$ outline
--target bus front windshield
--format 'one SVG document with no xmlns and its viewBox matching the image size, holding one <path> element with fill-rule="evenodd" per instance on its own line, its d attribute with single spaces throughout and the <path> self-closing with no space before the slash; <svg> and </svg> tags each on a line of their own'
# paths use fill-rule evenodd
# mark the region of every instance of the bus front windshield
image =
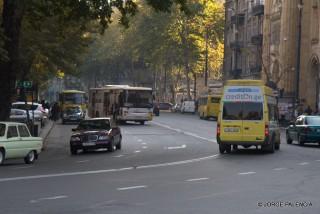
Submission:
<svg viewBox="0 0 320 214">
<path fill-rule="evenodd" d="M 152 99 L 153 101 L 152 91 L 139 91 L 135 90 L 133 91 L 128 91 L 127 94 L 125 105 L 126 107 L 143 108 L 152 108 Z"/>
<path fill-rule="evenodd" d="M 63 95 L 63 103 L 66 104 L 78 104 L 80 105 L 84 103 L 84 94 L 76 93 L 66 93 L 64 94 Z"/>
</svg>

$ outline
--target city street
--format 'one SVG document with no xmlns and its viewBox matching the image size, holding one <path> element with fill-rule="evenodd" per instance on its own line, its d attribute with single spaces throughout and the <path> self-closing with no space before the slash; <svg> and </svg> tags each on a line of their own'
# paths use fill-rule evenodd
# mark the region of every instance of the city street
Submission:
<svg viewBox="0 0 320 214">
<path fill-rule="evenodd" d="M 320 188 L 318 182 L 320 178 L 320 148 L 318 144 L 301 147 L 294 143 L 290 145 L 286 144 L 284 132 L 282 132 L 281 149 L 273 154 L 263 153 L 255 148 L 245 149 L 240 149 L 229 154 L 220 155 L 216 141 L 216 121 L 210 120 L 200 120 L 197 115 L 161 112 L 160 116 L 145 125 L 129 123 L 121 126 L 123 138 L 122 145 L 122 150 L 111 153 L 104 151 L 81 153 L 75 156 L 70 156 L 69 143 L 72 128 L 76 125 L 56 123 L 46 141 L 46 148 L 34 165 L 25 165 L 23 160 L 7 160 L 4 165 L 0 167 L 1 213 L 98 213 L 163 214 L 167 213 L 188 214 L 208 214 L 217 213 L 221 214 L 240 213 L 246 214 L 263 213 L 269 214 L 286 213 L 319 213 L 320 207 Z"/>
</svg>

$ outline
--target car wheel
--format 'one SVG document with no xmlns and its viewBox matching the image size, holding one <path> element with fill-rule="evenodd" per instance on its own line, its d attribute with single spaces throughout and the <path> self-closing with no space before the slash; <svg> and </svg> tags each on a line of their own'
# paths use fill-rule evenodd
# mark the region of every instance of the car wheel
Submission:
<svg viewBox="0 0 320 214">
<path fill-rule="evenodd" d="M 67 122 L 64 120 L 62 120 L 62 124 L 65 124 Z"/>
<path fill-rule="evenodd" d="M 304 144 L 304 143 L 301 138 L 301 136 L 298 136 L 298 144 L 301 146 L 305 145 Z"/>
<path fill-rule="evenodd" d="M 274 153 L 275 149 L 275 145 L 274 138 L 273 136 L 272 138 L 269 145 L 263 146 L 262 149 L 267 152 L 272 153 Z"/>
<path fill-rule="evenodd" d="M 140 121 L 140 124 L 143 125 L 145 124 L 145 121 Z"/>
<path fill-rule="evenodd" d="M 122 136 L 120 136 L 120 139 L 116 147 L 117 150 L 121 150 L 122 146 Z"/>
<path fill-rule="evenodd" d="M 1 166 L 4 162 L 5 158 L 5 153 L 1 148 L 0 153 L 0 164 Z"/>
<path fill-rule="evenodd" d="M 292 144 L 292 139 L 290 138 L 288 133 L 287 132 L 286 137 L 287 144 Z"/>
<path fill-rule="evenodd" d="M 114 139 L 111 139 L 111 142 L 109 144 L 107 149 L 109 150 L 107 151 L 111 153 L 115 151 Z"/>
<path fill-rule="evenodd" d="M 220 154 L 223 154 L 226 150 L 225 145 L 224 145 L 220 143 L 219 146 L 219 150 Z"/>
<path fill-rule="evenodd" d="M 33 164 L 36 158 L 36 152 L 34 151 L 30 151 L 24 159 L 25 163 L 28 164 Z"/>
<path fill-rule="evenodd" d="M 226 149 L 225 147 L 227 153 L 231 153 L 231 147 L 232 149 L 231 145 L 226 145 Z"/>
<path fill-rule="evenodd" d="M 77 155 L 77 149 L 73 148 L 74 147 L 70 147 L 70 151 L 71 155 Z"/>
<path fill-rule="evenodd" d="M 233 150 L 238 150 L 238 145 L 233 145 Z"/>
</svg>

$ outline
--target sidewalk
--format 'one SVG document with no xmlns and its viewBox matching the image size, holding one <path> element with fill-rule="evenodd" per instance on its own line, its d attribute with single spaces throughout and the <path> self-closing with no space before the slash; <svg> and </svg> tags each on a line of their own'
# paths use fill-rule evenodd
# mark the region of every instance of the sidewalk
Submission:
<svg viewBox="0 0 320 214">
<path fill-rule="evenodd" d="M 50 133 L 53 128 L 55 123 L 53 122 L 55 121 L 50 120 L 46 123 L 45 127 L 43 127 L 40 131 L 39 137 L 40 136 L 42 139 L 43 137 L 43 149 L 41 150 L 45 150 L 46 148 L 46 139 Z"/>
</svg>

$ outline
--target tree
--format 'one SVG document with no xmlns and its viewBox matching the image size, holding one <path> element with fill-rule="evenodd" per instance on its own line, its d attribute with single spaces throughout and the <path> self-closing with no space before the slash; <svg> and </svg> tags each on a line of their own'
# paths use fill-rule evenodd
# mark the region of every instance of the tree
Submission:
<svg viewBox="0 0 320 214">
<path fill-rule="evenodd" d="M 20 55 L 20 45 L 22 21 L 28 15 L 31 19 L 31 24 L 36 25 L 42 22 L 43 18 L 48 18 L 58 16 L 58 23 L 62 24 L 70 19 L 75 20 L 83 18 L 86 22 L 99 20 L 100 26 L 100 31 L 103 32 L 106 27 L 110 24 L 112 14 L 117 10 L 121 15 L 118 22 L 128 27 L 130 17 L 136 13 L 137 9 L 135 1 L 131 0 L 81 0 L 77 1 L 71 0 L 12 0 L 2 0 L 3 3 L 1 28 L 3 28 L 3 33 L 0 34 L 2 38 L 7 38 L 3 41 L 2 39 L 3 47 L 1 53 L 1 58 L 7 54 L 9 60 L 0 60 L 0 73 L 1 77 L 0 84 L 0 102 L 3 106 L 0 109 L 0 120 L 6 120 L 9 116 L 10 104 L 14 94 L 15 94 L 15 83 L 19 74 L 23 73 L 27 74 L 30 70 L 21 71 L 21 66 L 28 68 L 28 66 L 22 66 Z M 180 4 L 182 10 L 184 7 L 184 0 L 162 0 L 161 2 L 157 0 L 148 0 L 148 3 L 158 10 L 169 10 L 174 1 Z M 33 64 L 30 60 L 32 61 L 33 57 L 30 58 L 26 64 Z"/>
</svg>

